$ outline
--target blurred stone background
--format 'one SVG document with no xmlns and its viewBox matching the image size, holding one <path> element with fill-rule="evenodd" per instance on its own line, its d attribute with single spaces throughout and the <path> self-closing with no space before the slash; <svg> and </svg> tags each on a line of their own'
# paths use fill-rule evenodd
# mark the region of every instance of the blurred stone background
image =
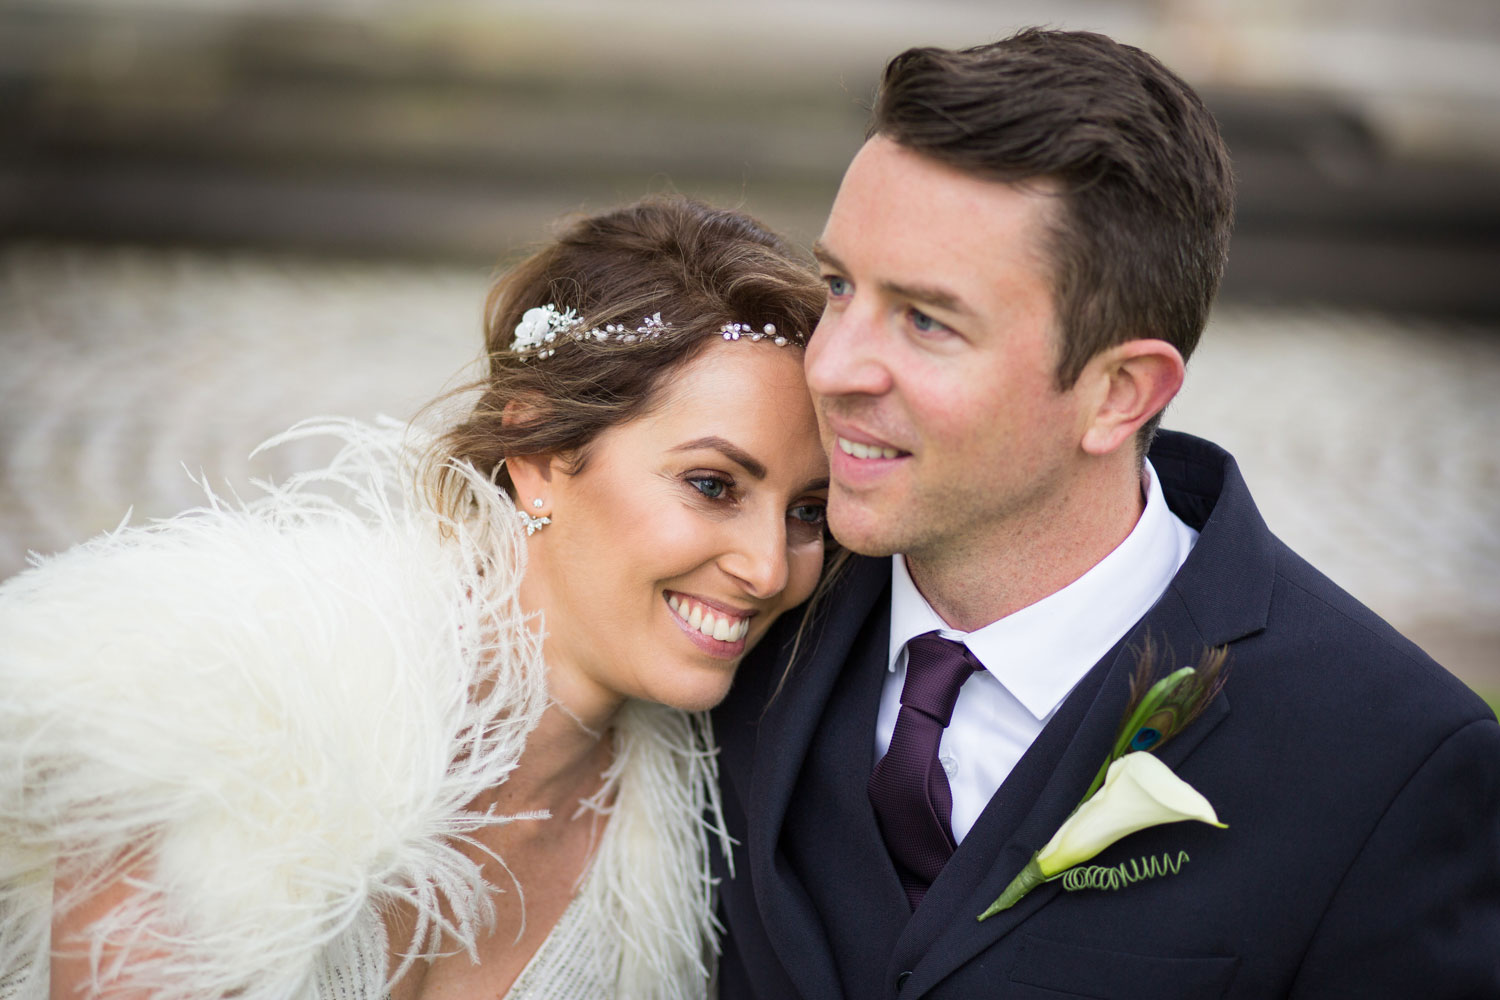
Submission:
<svg viewBox="0 0 1500 1000">
<path fill-rule="evenodd" d="M 1113 3 L 854 0 L 461 2 L 438 0 L 0 0 L 0 578 L 22 568 L 28 550 L 49 552 L 133 517 L 161 516 L 202 497 L 185 468 L 220 488 L 317 460 L 309 445 L 249 458 L 255 443 L 302 417 L 327 413 L 407 417 L 459 378 L 477 352 L 481 300 L 494 267 L 544 237 L 558 215 L 604 208 L 651 191 L 676 190 L 747 209 L 804 244 L 817 235 L 843 169 L 862 139 L 866 109 L 882 62 L 910 44 L 973 45 L 1031 23 L 1103 31 L 1154 52 L 1200 88 L 1220 119 L 1241 176 L 1240 216 L 1222 301 L 1166 425 L 1213 437 L 1236 454 L 1273 530 L 1479 689 L 1500 695 L 1500 176 L 1500 7 L 1491 0 L 1260 0 L 1122 0 Z"/>
</svg>

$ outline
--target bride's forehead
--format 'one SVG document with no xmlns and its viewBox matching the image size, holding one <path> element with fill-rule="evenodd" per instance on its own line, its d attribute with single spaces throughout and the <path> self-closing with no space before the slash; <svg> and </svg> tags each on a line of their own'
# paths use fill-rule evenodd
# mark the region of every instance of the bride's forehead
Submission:
<svg viewBox="0 0 1500 1000">
<path fill-rule="evenodd" d="M 666 374 L 656 391 L 657 396 L 650 409 L 658 413 L 696 409 L 711 410 L 788 405 L 806 398 L 807 392 L 802 366 L 803 350 L 797 347 L 739 341 L 721 342 L 716 340 L 681 365 Z"/>
<path fill-rule="evenodd" d="M 816 421 L 802 371 L 802 349 L 741 342 L 712 344 L 664 376 L 646 408 L 632 419 L 607 429 L 593 444 L 611 451 L 618 444 L 628 451 L 673 449 L 679 442 L 717 435 L 757 451 L 782 451 L 796 440 L 816 440 Z"/>
</svg>

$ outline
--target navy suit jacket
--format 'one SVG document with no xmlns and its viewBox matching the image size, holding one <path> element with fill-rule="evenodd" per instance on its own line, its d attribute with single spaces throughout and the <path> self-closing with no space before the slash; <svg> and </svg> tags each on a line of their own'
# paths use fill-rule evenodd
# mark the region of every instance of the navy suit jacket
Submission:
<svg viewBox="0 0 1500 1000">
<path fill-rule="evenodd" d="M 1266 529 L 1230 456 L 1208 442 L 1164 431 L 1150 453 L 1172 510 L 1202 533 L 1193 551 L 1157 604 L 1071 693 L 988 805 L 914 915 L 909 909 L 865 794 L 888 641 L 889 560 L 856 560 L 814 625 L 780 691 L 787 638 L 798 623 L 782 623 L 747 663 L 715 717 L 734 868 L 716 858 L 727 935 L 720 976 L 721 1000 L 920 998 L 1493 997 L 1500 996 L 1500 728 L 1486 705 L 1402 636 L 1303 561 Z M 1106 755 L 1121 720 L 1137 646 L 1146 635 L 1177 657 L 1165 666 L 1195 662 L 1206 647 L 1229 646 L 1228 684 L 1200 718 L 1159 755 L 1209 799 L 1228 830 L 1190 822 L 1155 827 L 1126 837 L 1094 859 L 1098 865 L 1186 850 L 1190 859 L 1177 874 L 1106 891 L 1043 886 L 997 917 L 975 920 L 1074 808 Z"/>
</svg>

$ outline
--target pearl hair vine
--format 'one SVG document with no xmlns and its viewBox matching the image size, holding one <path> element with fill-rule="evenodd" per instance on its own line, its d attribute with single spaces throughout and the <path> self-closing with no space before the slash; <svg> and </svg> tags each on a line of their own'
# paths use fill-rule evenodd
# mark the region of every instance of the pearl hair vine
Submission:
<svg viewBox="0 0 1500 1000">
<path fill-rule="evenodd" d="M 663 321 L 659 312 L 644 319 L 640 325 L 632 329 L 623 324 L 613 324 L 585 329 L 585 320 L 573 309 L 559 310 L 553 303 L 528 309 L 516 326 L 510 348 L 511 352 L 541 359 L 554 355 L 559 340 L 631 343 L 659 338 L 674 325 L 669 321 Z M 744 323 L 727 323 L 717 332 L 725 341 L 733 341 L 746 338 L 754 342 L 769 340 L 777 346 L 795 345 L 805 346 L 804 337 L 779 334 L 774 324 L 765 324 L 759 331 Z"/>
</svg>

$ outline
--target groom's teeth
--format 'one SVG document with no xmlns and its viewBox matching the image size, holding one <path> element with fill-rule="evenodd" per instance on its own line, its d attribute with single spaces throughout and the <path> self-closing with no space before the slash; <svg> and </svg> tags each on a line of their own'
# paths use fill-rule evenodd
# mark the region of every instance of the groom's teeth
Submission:
<svg viewBox="0 0 1500 1000">
<path fill-rule="evenodd" d="M 837 444 L 842 451 L 858 459 L 865 459 L 878 458 L 893 459 L 897 457 L 898 451 L 893 448 L 874 445 L 867 445 L 849 440 L 841 437 L 837 437 Z"/>
</svg>

